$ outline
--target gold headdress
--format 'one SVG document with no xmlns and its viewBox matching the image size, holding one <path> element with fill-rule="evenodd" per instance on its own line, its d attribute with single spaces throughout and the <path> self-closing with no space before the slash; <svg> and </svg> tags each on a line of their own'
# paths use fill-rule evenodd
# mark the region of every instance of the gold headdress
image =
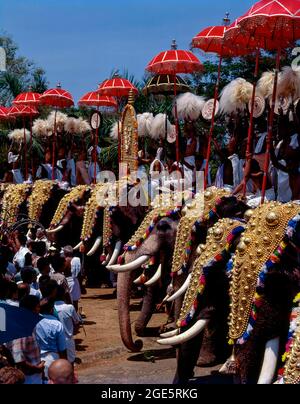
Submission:
<svg viewBox="0 0 300 404">
<path fill-rule="evenodd" d="M 230 291 L 231 301 L 231 310 L 229 328 L 229 335 L 231 339 L 236 340 L 242 337 L 247 330 L 249 321 L 256 295 L 256 290 L 258 283 L 259 277 L 264 265 L 276 249 L 284 239 L 286 227 L 291 219 L 297 215 L 300 210 L 300 206 L 292 203 L 286 205 L 276 202 L 271 202 L 258 207 L 255 211 L 248 224 L 247 229 L 242 238 L 240 243 L 237 248 L 237 252 L 234 259 Z"/>
<path fill-rule="evenodd" d="M 188 203 L 183 210 L 186 214 L 181 219 L 179 223 L 173 257 L 172 272 L 174 273 L 180 271 L 187 262 L 189 257 L 192 239 L 193 228 L 197 220 L 204 221 L 211 210 L 211 209 L 215 207 L 217 200 L 224 196 L 230 195 L 227 191 L 216 187 L 212 187 L 207 189 L 204 193 L 200 193 L 196 195 L 195 199 Z"/>
<path fill-rule="evenodd" d="M 3 221 L 7 226 L 11 226 L 16 222 L 20 205 L 26 200 L 29 191 L 31 186 L 28 184 L 19 184 L 15 185 L 9 185 L 4 195 L 2 205 L 2 215 Z"/>
<path fill-rule="evenodd" d="M 39 221 L 42 211 L 43 207 L 50 197 L 53 188 L 56 182 L 50 181 L 39 180 L 34 183 L 31 194 L 28 199 L 28 215 L 31 221 Z"/>
<path fill-rule="evenodd" d="M 134 95 L 132 91 L 129 95 L 128 103 L 125 108 L 122 117 L 122 121 L 121 152 L 121 163 L 127 164 L 129 169 L 129 173 L 136 172 L 138 168 L 138 125 L 135 110 L 133 105 L 134 101 Z"/>
<path fill-rule="evenodd" d="M 183 325 L 187 317 L 192 310 L 198 294 L 203 292 L 203 285 L 201 284 L 201 280 L 203 273 L 203 268 L 212 260 L 223 252 L 228 246 L 228 237 L 236 228 L 241 227 L 241 221 L 226 218 L 218 221 L 213 227 L 209 229 L 207 240 L 205 245 L 200 246 L 200 256 L 195 260 L 193 268 L 192 277 L 189 286 L 188 291 L 186 292 L 179 319 L 178 324 L 179 327 Z M 244 231 L 242 227 L 240 231 Z"/>
<path fill-rule="evenodd" d="M 74 203 L 82 198 L 84 194 L 89 188 L 89 186 L 85 185 L 79 185 L 71 190 L 71 191 L 62 198 L 57 208 L 53 218 L 50 225 L 50 228 L 54 228 L 58 226 L 64 217 L 67 212 L 68 208 L 70 204 Z"/>
</svg>

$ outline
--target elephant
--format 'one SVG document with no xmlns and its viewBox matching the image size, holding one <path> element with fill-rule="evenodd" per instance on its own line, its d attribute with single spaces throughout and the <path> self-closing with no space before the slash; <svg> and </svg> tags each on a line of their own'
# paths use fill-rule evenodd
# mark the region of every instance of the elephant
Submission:
<svg viewBox="0 0 300 404">
<path fill-rule="evenodd" d="M 177 324 L 178 328 L 170 332 L 164 333 L 158 341 L 159 344 L 177 346 L 177 369 L 174 383 L 186 383 L 193 375 L 193 370 L 196 365 L 203 342 L 204 332 L 208 330 L 213 333 L 215 349 L 214 354 L 218 357 L 226 352 L 227 319 L 229 312 L 229 280 L 227 276 L 226 267 L 245 228 L 244 222 L 237 219 L 224 218 L 218 221 L 208 232 L 206 243 L 198 248 L 198 256 L 194 262 L 188 287 Z"/>
<path fill-rule="evenodd" d="M 78 242 L 82 230 L 83 216 L 86 204 L 91 194 L 91 188 L 86 185 L 80 185 L 73 188 L 60 199 L 54 213 L 51 217 L 52 218 L 47 231 L 48 235 L 51 240 L 56 242 L 58 246 L 62 247 L 68 244 L 72 245 Z M 44 210 L 48 207 L 45 204 Z"/>
<path fill-rule="evenodd" d="M 299 258 L 300 236 L 300 206 L 296 203 L 283 204 L 275 202 L 263 205 L 256 209 L 238 246 L 231 272 L 230 298 L 231 304 L 229 319 L 229 334 L 230 342 L 234 348 L 230 363 L 236 374 L 236 382 L 244 384 L 269 384 L 273 382 L 279 363 L 278 359 L 283 352 L 289 326 L 289 319 L 294 299 L 300 290 L 300 271 Z M 229 367 L 227 362 L 220 371 L 226 371 Z"/>
</svg>

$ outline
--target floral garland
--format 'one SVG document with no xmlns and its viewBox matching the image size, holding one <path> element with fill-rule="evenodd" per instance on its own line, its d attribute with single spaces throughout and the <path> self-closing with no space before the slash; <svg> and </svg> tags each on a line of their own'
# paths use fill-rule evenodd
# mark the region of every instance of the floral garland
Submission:
<svg viewBox="0 0 300 404">
<path fill-rule="evenodd" d="M 203 270 L 199 279 L 199 283 L 198 292 L 197 298 L 194 300 L 193 305 L 190 311 L 184 320 L 181 321 L 179 327 L 186 327 L 190 323 L 193 318 L 196 311 L 199 305 L 199 298 L 204 292 L 206 286 L 206 282 L 207 276 L 209 272 L 217 263 L 226 262 L 231 256 L 230 249 L 234 240 L 242 233 L 246 230 L 243 226 L 239 226 L 234 229 L 231 232 L 227 237 L 226 241 L 226 245 L 223 251 L 208 262 L 203 268 Z"/>
<path fill-rule="evenodd" d="M 267 275 L 271 269 L 275 267 L 275 265 L 279 263 L 287 247 L 292 241 L 293 235 L 294 237 L 296 227 L 300 220 L 300 216 L 299 214 L 291 220 L 288 224 L 284 240 L 283 240 L 272 254 L 268 260 L 264 265 L 260 273 L 259 273 L 256 290 L 250 315 L 247 329 L 243 335 L 235 342 L 240 345 L 245 343 L 250 337 L 257 319 L 259 309 L 262 305 L 263 301 L 262 295 L 265 284 L 265 280 Z M 229 340 L 229 344 L 232 345 L 234 344 L 234 340 Z"/>
<path fill-rule="evenodd" d="M 130 245 L 126 244 L 124 247 L 124 251 L 127 252 L 132 252 L 137 250 L 142 244 L 150 235 L 155 227 L 156 224 L 164 217 L 173 217 L 177 215 L 181 210 L 181 207 L 176 207 L 175 209 L 167 211 L 168 212 L 161 212 L 156 215 L 149 226 L 146 230 L 143 236 L 132 245 Z"/>
</svg>

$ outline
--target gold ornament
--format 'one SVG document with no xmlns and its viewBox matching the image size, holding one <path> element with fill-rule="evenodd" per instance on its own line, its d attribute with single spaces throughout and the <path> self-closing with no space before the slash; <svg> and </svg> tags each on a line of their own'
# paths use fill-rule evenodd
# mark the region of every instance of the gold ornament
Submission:
<svg viewBox="0 0 300 404">
<path fill-rule="evenodd" d="M 8 186 L 5 192 L 2 202 L 2 219 L 6 226 L 10 226 L 16 223 L 19 211 L 20 206 L 26 199 L 31 189 L 31 185 L 27 184 L 17 184 L 15 185 L 13 184 Z"/>
<path fill-rule="evenodd" d="M 286 228 L 290 220 L 297 215 L 300 209 L 299 205 L 292 204 L 288 213 L 285 205 L 278 202 L 270 202 L 261 206 L 256 209 L 249 222 L 243 238 L 237 248 L 232 274 L 232 283 L 230 289 L 231 300 L 232 304 L 231 311 L 231 322 L 229 332 L 230 339 L 238 339 L 243 335 L 247 328 L 253 302 L 256 290 L 258 276 L 264 264 L 284 238 Z"/>
<path fill-rule="evenodd" d="M 289 353 L 284 369 L 284 373 L 283 375 L 285 384 L 300 384 L 300 306 L 296 309 L 297 313 L 297 317 L 294 321 L 296 322 L 297 326 L 293 339 L 293 345 L 291 350 Z"/>
<path fill-rule="evenodd" d="M 66 214 L 69 206 L 70 204 L 75 203 L 83 197 L 85 192 L 87 192 L 89 188 L 89 186 L 85 185 L 79 185 L 71 190 L 71 191 L 62 198 L 57 208 L 50 225 L 50 228 L 54 228 L 58 226 L 59 225 Z"/>
<path fill-rule="evenodd" d="M 43 180 L 39 180 L 34 183 L 31 194 L 28 199 L 28 215 L 31 221 L 39 221 L 43 208 L 45 204 L 50 198 L 52 190 L 55 184 L 54 181 Z"/>
<path fill-rule="evenodd" d="M 124 110 L 122 115 L 121 134 L 121 163 L 127 165 L 128 173 L 132 173 L 138 171 L 138 125 L 135 110 L 130 99 Z"/>
<path fill-rule="evenodd" d="M 203 272 L 203 268 L 208 262 L 221 253 L 226 248 L 227 238 L 232 231 L 237 227 L 241 226 L 241 222 L 236 220 L 232 220 L 227 218 L 219 220 L 213 228 L 211 233 L 207 238 L 206 245 L 202 249 L 202 253 L 195 261 L 193 266 L 191 282 L 187 291 L 185 297 L 181 310 L 180 317 L 179 316 L 178 327 L 181 323 L 186 317 L 192 308 L 194 302 L 197 296 L 200 291 L 199 286 L 199 280 Z M 217 237 L 216 239 L 215 233 L 217 233 Z M 222 234 L 221 238 L 218 236 Z"/>
</svg>

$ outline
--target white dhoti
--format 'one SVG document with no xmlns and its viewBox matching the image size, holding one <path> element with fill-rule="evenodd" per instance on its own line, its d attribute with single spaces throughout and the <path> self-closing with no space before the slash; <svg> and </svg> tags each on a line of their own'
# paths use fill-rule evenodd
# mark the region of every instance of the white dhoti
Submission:
<svg viewBox="0 0 300 404">
<path fill-rule="evenodd" d="M 255 208 L 261 205 L 261 191 L 258 191 L 255 195 L 251 195 L 247 196 L 247 205 L 251 207 L 251 208 Z M 275 193 L 273 188 L 269 188 L 271 189 L 266 190 L 265 197 L 265 202 L 272 201 L 276 200 L 275 199 Z"/>
</svg>

